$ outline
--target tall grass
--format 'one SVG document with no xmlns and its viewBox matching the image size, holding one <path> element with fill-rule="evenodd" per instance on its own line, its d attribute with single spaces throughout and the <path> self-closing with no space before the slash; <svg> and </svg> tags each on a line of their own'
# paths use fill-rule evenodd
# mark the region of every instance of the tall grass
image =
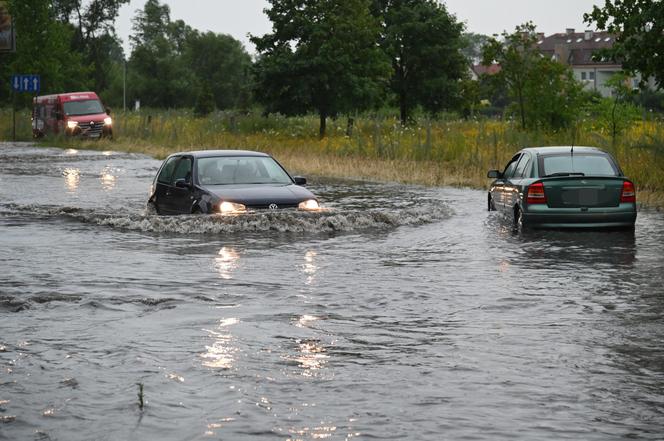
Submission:
<svg viewBox="0 0 664 441">
<path fill-rule="evenodd" d="M 664 122 L 655 119 L 636 122 L 616 138 L 597 121 L 583 120 L 573 129 L 554 132 L 520 130 L 517 123 L 492 120 L 462 121 L 423 120 L 411 127 L 402 127 L 396 118 L 380 117 L 356 117 L 351 130 L 345 117 L 328 122 L 328 137 L 318 140 L 318 118 L 314 116 L 288 118 L 276 115 L 267 117 L 218 112 L 204 118 L 196 118 L 187 111 L 143 111 L 138 113 L 114 114 L 114 140 L 91 141 L 63 138 L 44 140 L 47 144 L 83 148 L 140 152 L 162 158 L 175 151 L 216 148 L 233 148 L 257 150 L 271 153 L 288 167 L 298 172 L 318 175 L 386 180 L 427 185 L 456 185 L 484 188 L 487 184 L 486 173 L 488 169 L 501 168 L 518 149 L 528 146 L 569 145 L 591 145 L 607 150 L 615 156 L 627 175 L 636 181 L 641 201 L 653 206 L 664 207 Z M 11 134 L 11 113 L 0 110 L 0 136 L 7 141 Z M 30 140 L 29 114 L 23 113 L 16 117 L 21 123 L 18 132 L 21 139 Z"/>
</svg>

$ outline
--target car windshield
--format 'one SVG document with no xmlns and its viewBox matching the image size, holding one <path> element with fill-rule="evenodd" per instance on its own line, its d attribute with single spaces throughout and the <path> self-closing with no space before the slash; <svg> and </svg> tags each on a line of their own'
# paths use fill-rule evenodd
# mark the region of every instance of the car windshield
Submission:
<svg viewBox="0 0 664 441">
<path fill-rule="evenodd" d="M 270 157 L 249 156 L 245 157 L 237 156 L 235 157 L 218 157 L 200 158 L 197 162 L 197 168 L 198 178 L 201 185 L 221 185 L 244 184 L 282 184 L 284 185 L 293 183 L 290 177 L 276 161 Z"/>
<path fill-rule="evenodd" d="M 64 111 L 66 115 L 71 116 L 85 115 L 98 114 L 104 113 L 104 110 L 100 101 L 98 100 L 84 100 L 80 101 L 70 101 L 63 104 Z"/>
<path fill-rule="evenodd" d="M 594 154 L 574 154 L 543 156 L 541 163 L 542 170 L 540 172 L 540 176 L 571 175 L 598 176 L 617 176 L 619 173 L 610 158 L 604 155 Z"/>
</svg>

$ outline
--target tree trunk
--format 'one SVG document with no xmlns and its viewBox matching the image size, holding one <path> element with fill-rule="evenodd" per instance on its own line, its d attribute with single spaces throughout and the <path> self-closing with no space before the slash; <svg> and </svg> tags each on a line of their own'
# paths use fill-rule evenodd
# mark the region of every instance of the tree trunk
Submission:
<svg viewBox="0 0 664 441">
<path fill-rule="evenodd" d="M 522 128 L 524 130 L 526 129 L 526 125 L 525 108 L 523 94 L 521 89 L 520 86 L 517 90 L 519 105 L 520 114 L 521 118 Z"/>
<path fill-rule="evenodd" d="M 408 108 L 407 106 L 405 93 L 402 92 L 400 95 L 400 116 L 401 124 L 402 126 L 406 126 L 408 122 L 409 115 L 408 114 Z"/>
<path fill-rule="evenodd" d="M 319 134 L 319 139 L 324 139 L 326 135 L 326 123 L 327 115 L 326 111 L 321 110 L 319 114 L 320 119 Z"/>
</svg>

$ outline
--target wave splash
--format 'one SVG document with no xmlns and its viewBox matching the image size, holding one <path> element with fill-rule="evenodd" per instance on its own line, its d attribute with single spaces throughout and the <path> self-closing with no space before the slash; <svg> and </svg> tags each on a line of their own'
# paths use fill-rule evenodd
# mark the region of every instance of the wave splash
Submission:
<svg viewBox="0 0 664 441">
<path fill-rule="evenodd" d="M 387 209 L 348 210 L 338 209 L 320 212 L 302 212 L 293 210 L 271 211 L 263 211 L 231 216 L 205 215 L 160 216 L 142 212 L 130 211 L 124 214 L 93 209 L 68 207 L 28 206 L 11 205 L 6 207 L 13 213 L 27 213 L 41 217 L 49 217 L 64 218 L 84 223 L 126 230 L 156 233 L 191 234 L 222 234 L 249 232 L 308 233 L 354 232 L 389 229 L 403 226 L 427 224 L 444 219 L 450 215 L 450 210 L 439 201 L 430 201 L 416 206 Z"/>
</svg>

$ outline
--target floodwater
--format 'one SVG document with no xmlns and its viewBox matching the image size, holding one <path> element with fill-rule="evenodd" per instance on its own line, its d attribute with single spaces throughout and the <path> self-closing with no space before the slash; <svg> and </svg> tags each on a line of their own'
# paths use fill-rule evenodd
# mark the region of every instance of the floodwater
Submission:
<svg viewBox="0 0 664 441">
<path fill-rule="evenodd" d="M 540 232 L 516 234 L 494 213 L 486 212 L 484 191 L 314 179 L 310 187 L 330 210 L 323 213 L 274 212 L 232 217 L 185 216 L 162 218 L 143 213 L 149 187 L 160 162 L 141 155 L 35 148 L 27 144 L 0 144 L 0 439 L 15 440 L 300 440 L 397 439 L 428 440 L 573 440 L 664 439 L 664 213 L 641 210 L 635 232 Z M 143 385 L 143 409 L 139 404 L 139 384 Z"/>
</svg>

